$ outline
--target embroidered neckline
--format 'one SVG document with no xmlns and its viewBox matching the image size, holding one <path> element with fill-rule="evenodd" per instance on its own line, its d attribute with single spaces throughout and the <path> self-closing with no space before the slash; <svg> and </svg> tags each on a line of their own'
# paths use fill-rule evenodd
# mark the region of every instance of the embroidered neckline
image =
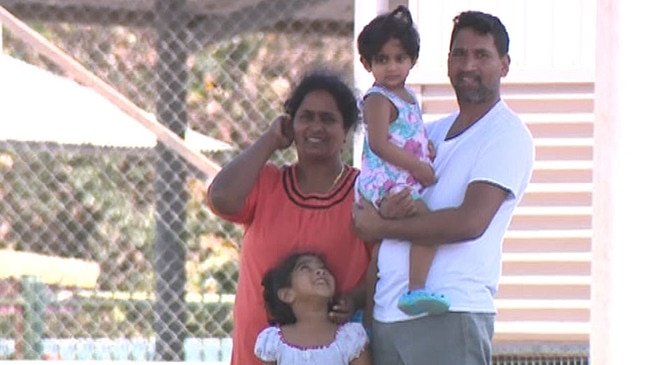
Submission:
<svg viewBox="0 0 650 365">
<path fill-rule="evenodd" d="M 314 350 L 323 350 L 331 347 L 336 341 L 344 325 L 340 325 L 337 329 L 332 340 L 327 344 L 311 346 L 301 346 L 290 342 L 285 338 L 283 333 L 281 327 L 277 327 L 278 334 L 281 342 L 287 346 L 301 351 Z"/>
</svg>

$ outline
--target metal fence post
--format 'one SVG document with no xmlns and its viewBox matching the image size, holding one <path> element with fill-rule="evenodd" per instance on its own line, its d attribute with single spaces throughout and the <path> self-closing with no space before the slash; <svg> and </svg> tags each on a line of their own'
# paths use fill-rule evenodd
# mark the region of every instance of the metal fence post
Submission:
<svg viewBox="0 0 650 365">
<path fill-rule="evenodd" d="M 25 276 L 22 281 L 22 294 L 24 302 L 24 308 L 23 312 L 24 320 L 23 346 L 24 352 L 23 358 L 30 360 L 40 359 L 43 352 L 43 344 L 42 339 L 45 326 L 44 322 L 45 302 L 45 287 L 38 277 L 31 276 Z"/>
<path fill-rule="evenodd" d="M 187 331 L 186 325 L 187 307 L 185 300 L 186 275 L 185 270 L 185 253 L 188 234 L 186 226 L 187 195 L 187 163 L 180 156 L 159 142 L 156 146 L 156 175 L 155 179 L 156 201 L 156 220 L 154 266 L 156 278 L 156 293 L 154 326 L 156 334 L 156 361 L 183 361 L 183 346 Z M 156 0 L 156 29 L 157 33 L 156 50 L 158 57 L 156 68 L 157 75 L 156 82 L 157 99 L 156 104 L 156 114 L 159 120 L 179 136 L 183 136 L 187 128 L 187 111 L 186 98 L 188 79 L 188 73 L 186 63 L 188 52 L 185 46 L 188 19 L 185 6 L 186 2 L 181 0 Z"/>
</svg>

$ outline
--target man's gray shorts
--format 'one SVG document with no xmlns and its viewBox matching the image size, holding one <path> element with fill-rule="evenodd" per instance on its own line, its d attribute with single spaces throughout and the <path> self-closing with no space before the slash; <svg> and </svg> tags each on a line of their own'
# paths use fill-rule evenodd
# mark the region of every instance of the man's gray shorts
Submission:
<svg viewBox="0 0 650 365">
<path fill-rule="evenodd" d="M 429 316 L 407 321 L 388 323 L 373 321 L 371 346 L 374 365 L 489 365 L 491 358 L 491 342 L 494 332 L 495 314 L 486 313 L 448 312 L 442 315 Z"/>
</svg>

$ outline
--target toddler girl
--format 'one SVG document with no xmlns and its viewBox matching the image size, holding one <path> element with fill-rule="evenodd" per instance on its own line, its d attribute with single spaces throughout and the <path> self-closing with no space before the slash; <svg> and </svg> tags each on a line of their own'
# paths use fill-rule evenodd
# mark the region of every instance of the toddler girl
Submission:
<svg viewBox="0 0 650 365">
<path fill-rule="evenodd" d="M 416 207 L 416 214 L 426 213 L 429 209 L 420 196 L 422 189 L 435 183 L 437 179 L 432 167 L 429 147 L 419 106 L 415 94 L 405 86 L 406 80 L 419 55 L 419 35 L 414 26 L 410 12 L 405 6 L 399 6 L 392 12 L 378 16 L 365 26 L 358 38 L 358 47 L 360 59 L 366 70 L 374 75 L 375 83 L 363 96 L 362 111 L 365 133 L 365 139 L 362 154 L 362 165 L 358 185 L 361 195 L 377 207 L 386 194 L 409 188 Z M 413 315 L 424 313 L 439 314 L 448 310 L 449 304 L 444 295 L 427 292 L 425 283 L 435 252 L 435 246 L 418 245 L 416 241 L 411 246 L 409 268 L 409 290 L 400 298 L 398 306 L 403 312 Z M 376 271 L 377 246 L 374 252 L 370 270 Z M 368 287 L 370 292 L 375 288 L 370 280 Z M 369 321 L 367 317 L 363 320 L 367 327 Z M 369 273 L 370 278 L 377 276 Z"/>
</svg>

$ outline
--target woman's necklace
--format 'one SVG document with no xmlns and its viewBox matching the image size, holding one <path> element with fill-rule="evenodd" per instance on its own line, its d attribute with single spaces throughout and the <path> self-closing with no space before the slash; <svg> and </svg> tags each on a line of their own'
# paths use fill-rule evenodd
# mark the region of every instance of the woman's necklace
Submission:
<svg viewBox="0 0 650 365">
<path fill-rule="evenodd" d="M 330 191 L 334 188 L 342 177 L 345 170 L 345 166 L 346 165 L 342 164 L 340 171 L 327 191 L 329 192 Z"/>
</svg>

